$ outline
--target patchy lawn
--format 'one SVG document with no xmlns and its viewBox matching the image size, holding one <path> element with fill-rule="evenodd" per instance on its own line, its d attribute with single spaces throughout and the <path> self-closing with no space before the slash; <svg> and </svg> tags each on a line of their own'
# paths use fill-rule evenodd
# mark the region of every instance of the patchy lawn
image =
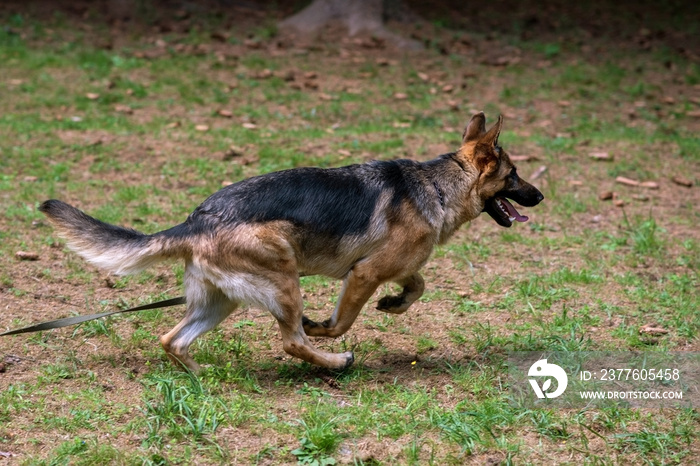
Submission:
<svg viewBox="0 0 700 466">
<path fill-rule="evenodd" d="M 179 320 L 183 308 L 151 311 L 87 323 L 78 327 L 0 339 L 0 455 L 14 464 L 332 464 L 384 464 L 617 463 L 690 464 L 700 455 L 697 410 L 612 408 L 578 411 L 524 410 L 508 400 L 506 360 L 509 351 L 585 350 L 698 351 L 700 243 L 700 61 L 691 47 L 678 47 L 678 38 L 691 37 L 700 16 L 647 5 L 657 22 L 650 30 L 631 20 L 610 36 L 590 33 L 620 21 L 613 8 L 576 25 L 553 6 L 530 18 L 525 12 L 486 10 L 475 18 L 502 17 L 514 26 L 501 29 L 445 8 L 420 27 L 398 27 L 428 43 L 426 51 L 403 54 L 369 38 L 348 40 L 331 33 L 322 41 L 303 43 L 277 36 L 273 23 L 289 11 L 235 8 L 226 15 L 145 9 L 145 22 L 128 26 L 103 23 L 94 5 L 44 12 L 33 4 L 0 8 L 0 308 L 0 328 L 7 329 L 71 315 L 98 312 L 181 295 L 183 264 L 166 263 L 133 277 L 109 277 L 67 250 L 37 210 L 39 201 L 59 197 L 101 219 L 151 233 L 172 226 L 223 184 L 266 172 L 298 166 L 337 166 L 377 159 L 411 158 L 426 160 L 458 148 L 463 128 L 473 111 L 485 110 L 490 125 L 500 113 L 507 117 L 501 143 L 518 158 L 519 173 L 542 189 L 546 201 L 526 211 L 530 221 L 504 230 L 486 215 L 463 227 L 448 245 L 438 248 L 424 270 L 426 293 L 405 315 L 377 314 L 371 302 L 345 338 L 315 343 L 331 352 L 354 348 L 357 363 L 344 373 L 330 373 L 286 356 L 273 318 L 259 309 L 242 309 L 192 347 L 195 359 L 209 367 L 197 378 L 174 370 L 156 340 Z M 339 291 L 339 283 L 321 276 L 302 279 L 309 316 L 329 316 Z M 639 330 L 649 323 L 668 332 L 651 336 Z M 37 260 L 19 260 L 19 250 L 35 255 Z M 647 185 L 620 184 L 619 176 Z"/>
</svg>

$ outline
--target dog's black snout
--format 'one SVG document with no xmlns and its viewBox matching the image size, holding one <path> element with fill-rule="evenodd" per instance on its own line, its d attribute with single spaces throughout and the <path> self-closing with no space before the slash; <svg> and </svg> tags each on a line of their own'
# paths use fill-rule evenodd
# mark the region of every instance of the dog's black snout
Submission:
<svg viewBox="0 0 700 466">
<path fill-rule="evenodd" d="M 538 191 L 536 197 L 536 203 L 540 203 L 543 199 L 544 201 L 544 197 L 542 193 Z"/>
</svg>

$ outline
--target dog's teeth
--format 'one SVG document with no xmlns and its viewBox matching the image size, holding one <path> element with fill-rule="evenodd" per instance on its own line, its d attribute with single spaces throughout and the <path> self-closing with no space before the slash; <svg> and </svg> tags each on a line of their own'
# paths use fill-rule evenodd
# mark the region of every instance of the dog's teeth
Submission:
<svg viewBox="0 0 700 466">
<path fill-rule="evenodd" d="M 511 221 L 512 223 L 515 219 L 515 217 L 511 216 L 509 218 L 510 223 Z"/>
</svg>

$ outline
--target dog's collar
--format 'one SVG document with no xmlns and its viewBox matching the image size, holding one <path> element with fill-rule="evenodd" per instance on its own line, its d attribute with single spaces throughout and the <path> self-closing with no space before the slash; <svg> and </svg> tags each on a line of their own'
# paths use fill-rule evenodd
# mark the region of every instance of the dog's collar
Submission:
<svg viewBox="0 0 700 466">
<path fill-rule="evenodd" d="M 438 184 L 437 181 L 433 181 L 433 185 L 436 191 L 440 205 L 444 210 L 445 205 L 444 202 L 444 198 L 442 190 L 440 189 Z"/>
</svg>

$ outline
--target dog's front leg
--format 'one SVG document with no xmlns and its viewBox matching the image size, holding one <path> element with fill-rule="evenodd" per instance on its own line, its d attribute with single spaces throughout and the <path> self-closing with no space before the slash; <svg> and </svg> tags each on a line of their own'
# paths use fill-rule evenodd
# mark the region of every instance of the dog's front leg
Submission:
<svg viewBox="0 0 700 466">
<path fill-rule="evenodd" d="M 395 314 L 402 314 L 418 299 L 422 296 L 425 286 L 422 276 L 418 272 L 396 281 L 397 285 L 404 287 L 400 295 L 391 295 L 385 296 L 379 300 L 376 309 L 385 312 Z"/>
<path fill-rule="evenodd" d="M 318 336 L 335 338 L 345 333 L 353 324 L 364 305 L 373 294 L 381 282 L 377 279 L 372 266 L 368 264 L 357 264 L 346 276 L 337 305 L 331 317 L 320 324 L 304 317 L 304 332 L 310 336 Z"/>
</svg>

